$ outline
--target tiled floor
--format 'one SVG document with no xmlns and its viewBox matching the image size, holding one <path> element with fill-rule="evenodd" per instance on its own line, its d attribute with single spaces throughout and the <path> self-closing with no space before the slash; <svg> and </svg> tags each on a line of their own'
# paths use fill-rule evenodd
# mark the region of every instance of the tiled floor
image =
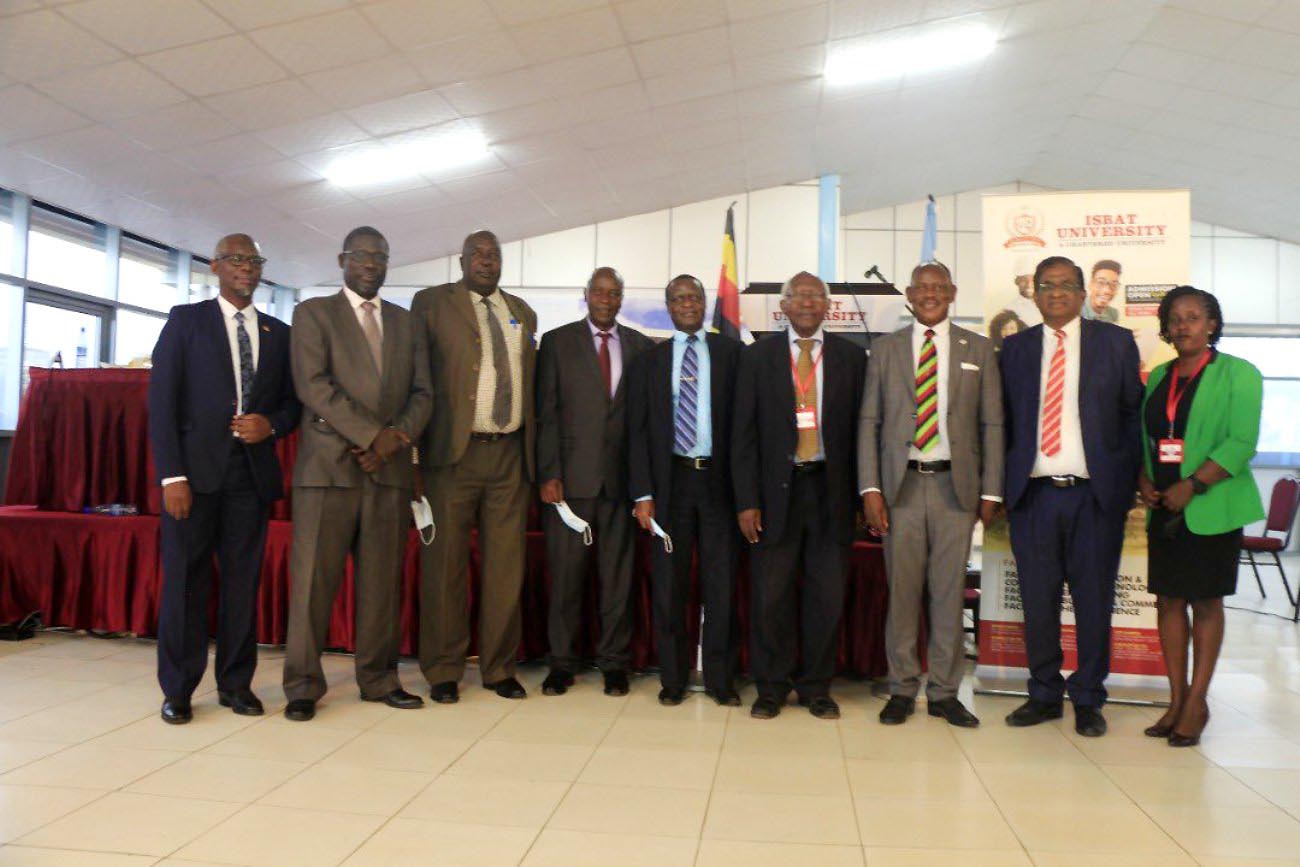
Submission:
<svg viewBox="0 0 1300 867">
<path fill-rule="evenodd" d="M 604 697 L 594 672 L 562 699 L 540 696 L 541 668 L 523 671 L 531 698 L 509 703 L 467 682 L 460 705 L 403 712 L 357 701 L 348 656 L 326 659 L 332 690 L 312 724 L 290 723 L 281 716 L 280 653 L 263 651 L 256 684 L 269 715 L 245 719 L 217 707 L 210 678 L 196 698 L 194 723 L 174 728 L 159 721 L 153 643 L 45 633 L 33 641 L 0 645 L 0 865 L 268 864 L 787 865 L 1093 865 L 1097 867 L 1300 864 L 1300 628 L 1279 617 L 1231 611 L 1225 653 L 1213 698 L 1213 719 L 1201 748 L 1177 751 L 1140 735 L 1157 710 L 1110 706 L 1111 734 L 1097 741 L 1076 737 L 1069 722 L 1013 732 L 1001 720 L 1017 699 L 963 695 L 985 722 L 977 731 L 955 730 L 921 713 L 900 729 L 883 729 L 875 719 L 882 704 L 863 683 L 837 683 L 844 719 L 822 723 L 795 706 L 766 723 L 694 696 L 679 708 L 660 708 L 654 678 L 637 678 L 629 698 Z M 1246 572 L 1235 606 L 1259 607 L 1258 594 Z M 417 669 L 403 663 L 406 686 L 424 692 Z M 1281 587 L 1270 584 L 1270 608 L 1281 611 Z"/>
</svg>

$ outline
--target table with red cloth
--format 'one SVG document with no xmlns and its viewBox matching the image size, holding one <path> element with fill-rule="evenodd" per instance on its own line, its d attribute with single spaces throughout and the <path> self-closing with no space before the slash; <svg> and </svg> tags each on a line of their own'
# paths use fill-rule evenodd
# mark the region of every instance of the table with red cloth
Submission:
<svg viewBox="0 0 1300 867">
<path fill-rule="evenodd" d="M 159 552 L 159 495 L 149 452 L 147 418 L 148 370 L 33 370 L 12 449 L 5 503 L 0 509 L 0 623 L 40 610 L 45 625 L 153 636 L 156 630 L 162 576 Z M 843 673 L 874 677 L 886 672 L 883 638 L 888 591 L 880 546 L 859 541 L 851 552 L 838 666 Z M 260 585 L 257 639 L 262 644 L 284 643 L 289 597 L 290 501 L 276 503 L 269 529 Z M 520 659 L 542 658 L 547 651 L 546 618 L 549 584 L 544 541 L 534 519 L 530 527 L 522 601 L 524 635 L 519 652 Z M 654 665 L 649 576 L 649 537 L 639 533 L 635 567 L 633 663 L 638 669 Z M 419 539 L 412 530 L 406 550 L 401 607 L 402 654 L 415 654 L 418 628 Z M 353 650 L 353 600 L 350 574 L 333 610 L 328 646 Z M 749 621 L 747 556 L 742 554 L 736 601 L 743 638 Z M 80 513 L 84 507 L 113 502 L 137 504 L 140 517 L 113 517 Z M 582 647 L 591 652 L 596 620 L 595 581 L 591 581 Z M 288 485 L 297 438 L 292 436 L 277 443 Z M 693 633 L 698 630 L 698 595 L 692 587 L 692 611 L 687 616 Z M 471 553 L 471 600 L 478 573 L 477 547 Z M 747 643 L 742 640 L 742 663 L 747 654 Z"/>
</svg>

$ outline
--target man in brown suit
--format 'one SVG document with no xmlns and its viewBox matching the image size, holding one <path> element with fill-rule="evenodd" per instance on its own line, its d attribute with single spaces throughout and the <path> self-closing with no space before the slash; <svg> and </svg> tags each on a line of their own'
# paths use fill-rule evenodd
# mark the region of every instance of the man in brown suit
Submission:
<svg viewBox="0 0 1300 867">
<path fill-rule="evenodd" d="M 479 666 L 483 685 L 504 698 L 523 699 L 527 692 L 514 676 L 516 655 L 521 638 L 520 599 L 525 557 L 525 530 L 534 465 L 534 385 L 536 315 L 526 302 L 499 289 L 501 247 L 492 232 L 478 231 L 465 238 L 461 259 L 462 280 L 422 290 L 413 299 L 412 312 L 428 341 L 434 396 L 433 416 L 419 453 L 437 531 L 434 543 L 422 550 L 420 663 L 435 702 L 455 704 L 469 646 L 468 563 L 471 531 L 477 524 L 481 567 L 478 636 Z"/>
<path fill-rule="evenodd" d="M 345 287 L 336 295 L 303 301 L 294 310 L 291 352 L 293 379 L 304 410 L 294 477 L 290 607 L 283 682 L 287 699 L 286 718 L 309 721 L 327 687 L 320 660 L 348 552 L 353 556 L 356 603 L 356 677 L 363 699 L 402 709 L 419 708 L 423 700 L 403 690 L 397 672 L 401 571 L 410 518 L 412 473 L 409 446 L 422 432 L 430 414 L 429 366 L 424 333 L 406 310 L 376 298 L 386 276 L 389 244 L 375 228 L 361 227 L 348 234 L 338 258 Z"/>
</svg>

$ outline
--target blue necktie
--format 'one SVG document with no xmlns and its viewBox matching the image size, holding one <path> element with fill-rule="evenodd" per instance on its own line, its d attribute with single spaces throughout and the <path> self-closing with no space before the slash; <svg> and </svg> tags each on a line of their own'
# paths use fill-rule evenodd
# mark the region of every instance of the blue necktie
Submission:
<svg viewBox="0 0 1300 867">
<path fill-rule="evenodd" d="M 695 345 L 698 338 L 694 335 L 689 335 L 686 340 L 686 345 L 681 364 L 678 395 L 674 424 L 674 452 L 688 457 L 696 442 L 696 434 L 698 387 L 697 381 L 698 365 Z"/>
<path fill-rule="evenodd" d="M 234 316 L 237 326 L 236 332 L 240 364 L 240 379 L 241 389 L 240 412 L 245 413 L 249 412 L 249 407 L 254 376 L 254 367 L 250 339 L 244 325 L 244 315 L 242 311 L 237 311 Z"/>
</svg>

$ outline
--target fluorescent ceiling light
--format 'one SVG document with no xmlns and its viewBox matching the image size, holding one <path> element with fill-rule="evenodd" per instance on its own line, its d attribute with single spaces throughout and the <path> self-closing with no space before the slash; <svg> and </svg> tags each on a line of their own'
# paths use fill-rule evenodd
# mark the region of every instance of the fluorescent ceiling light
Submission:
<svg viewBox="0 0 1300 867">
<path fill-rule="evenodd" d="M 828 84 L 842 86 L 857 84 L 904 75 L 921 74 L 973 62 L 991 54 L 998 39 L 991 30 L 982 26 L 962 26 L 930 31 L 887 41 L 878 41 L 832 51 L 824 67 L 824 75 Z"/>
<path fill-rule="evenodd" d="M 405 141 L 399 144 L 383 144 L 341 157 L 329 165 L 325 171 L 326 179 L 337 185 L 347 187 L 367 186 L 417 174 L 433 174 L 485 158 L 490 153 L 486 139 L 480 132 L 473 130 L 459 130 L 451 132 L 445 132 L 416 141 Z"/>
</svg>

